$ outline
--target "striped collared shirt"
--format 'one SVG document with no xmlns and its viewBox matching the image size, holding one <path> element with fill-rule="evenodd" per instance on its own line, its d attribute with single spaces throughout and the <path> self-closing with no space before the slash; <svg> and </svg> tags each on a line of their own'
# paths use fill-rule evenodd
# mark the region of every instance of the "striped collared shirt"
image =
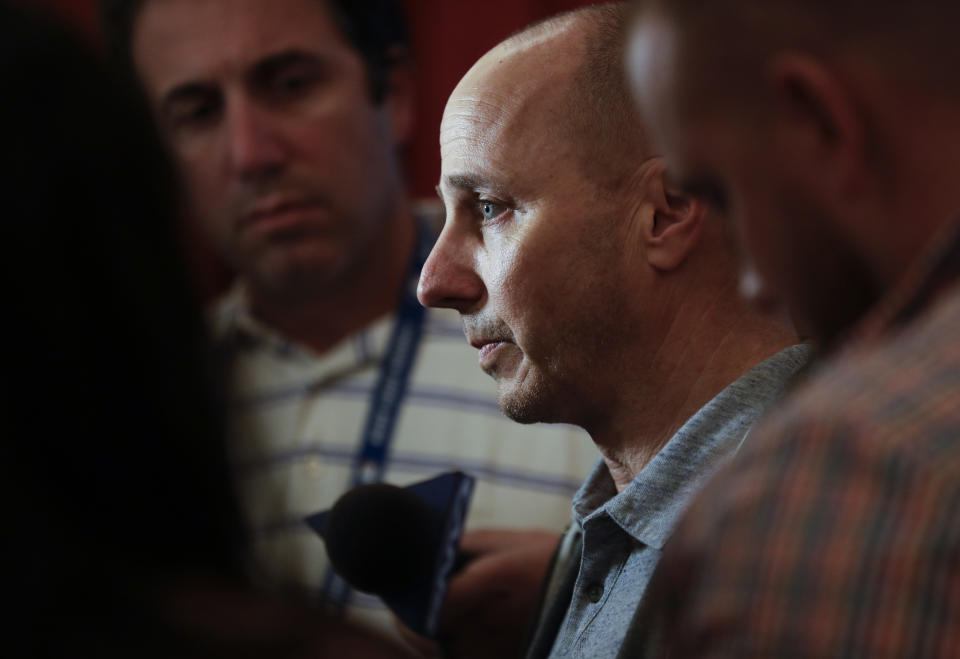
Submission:
<svg viewBox="0 0 960 659">
<path fill-rule="evenodd" d="M 298 586 L 321 596 L 328 563 L 323 542 L 304 524 L 303 517 L 329 507 L 350 485 L 351 471 L 381 360 L 386 351 L 395 316 L 384 317 L 320 355 L 285 338 L 252 316 L 242 287 L 237 287 L 217 305 L 212 320 L 219 347 L 231 371 L 230 437 L 244 512 L 254 536 L 255 561 L 267 582 Z M 457 311 L 429 309 L 423 335 L 390 449 L 385 481 L 404 486 L 457 468 L 476 477 L 477 484 L 467 521 L 468 527 L 540 528 L 561 531 L 569 521 L 570 499 L 599 456 L 587 433 L 567 425 L 520 425 L 505 417 L 498 408 L 495 383 L 478 367 L 476 351 L 466 342 Z M 378 598 L 353 591 L 349 604 L 350 614 L 394 632 L 393 620 Z"/>
</svg>

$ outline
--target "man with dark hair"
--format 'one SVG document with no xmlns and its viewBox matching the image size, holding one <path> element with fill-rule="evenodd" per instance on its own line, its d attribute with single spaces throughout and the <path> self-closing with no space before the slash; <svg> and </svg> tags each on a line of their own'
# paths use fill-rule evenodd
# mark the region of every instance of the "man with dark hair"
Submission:
<svg viewBox="0 0 960 659">
<path fill-rule="evenodd" d="M 603 457 L 573 500 L 573 523 L 558 551 L 535 632 L 525 654 L 530 657 L 610 657 L 616 654 L 676 519 L 697 487 L 735 452 L 753 422 L 781 393 L 808 356 L 786 321 L 746 308 L 738 296 L 735 260 L 722 225 L 698 202 L 678 193 L 663 175 L 663 161 L 649 148 L 630 95 L 622 65 L 627 7 L 613 4 L 582 10 L 541 23 L 500 44 L 477 62 L 451 94 L 441 126 L 442 173 L 439 188 L 446 207 L 446 224 L 422 272 L 419 293 L 424 304 L 459 310 L 468 341 L 480 351 L 480 366 L 497 381 L 502 411 L 519 422 L 566 422 L 586 428 Z M 470 565 L 451 582 L 450 599 L 450 634 L 461 642 L 455 656 L 482 656 L 483 636 L 470 637 L 472 620 L 462 613 L 478 580 Z"/>
<path fill-rule="evenodd" d="M 752 273 L 750 289 L 767 302 L 781 300 L 829 350 L 829 360 L 752 437 L 733 466 L 714 481 L 692 508 L 665 563 L 660 588 L 667 641 L 678 657 L 957 657 L 960 650 L 960 349 L 956 332 L 960 318 L 960 83 L 955 70 L 960 5 L 946 0 L 807 1 L 795 0 L 649 0 L 640 4 L 630 60 L 640 106 L 673 174 L 687 192 L 708 201 L 734 224 Z M 646 622 L 637 626 L 638 640 L 661 628 Z"/>
<path fill-rule="evenodd" d="M 113 50 L 141 83 L 186 184 L 190 211 L 238 274 L 237 284 L 212 312 L 218 347 L 232 372 L 231 438 L 246 515 L 256 536 L 258 565 L 270 582 L 308 588 L 330 602 L 383 611 L 375 600 L 352 593 L 329 572 L 322 544 L 303 523 L 303 516 L 327 507 L 350 486 L 383 478 L 404 485 L 457 467 L 479 476 L 469 522 L 472 526 L 545 527 L 550 532 L 500 531 L 497 544 L 530 555 L 522 575 L 532 594 L 568 515 L 569 495 L 595 458 L 573 430 L 562 428 L 515 429 L 498 414 L 487 383 L 476 374 L 474 354 L 451 335 L 457 332 L 455 314 L 426 313 L 413 295 L 420 268 L 434 237 L 428 224 L 414 219 L 405 191 L 398 153 L 411 132 L 413 98 L 409 55 L 399 2 L 338 2 L 319 0 L 147 0 L 105 5 Z"/>
</svg>

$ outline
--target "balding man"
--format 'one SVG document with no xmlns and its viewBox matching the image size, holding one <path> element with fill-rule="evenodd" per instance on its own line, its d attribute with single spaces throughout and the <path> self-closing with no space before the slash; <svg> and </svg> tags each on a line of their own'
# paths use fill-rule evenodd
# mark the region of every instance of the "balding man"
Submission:
<svg viewBox="0 0 960 659">
<path fill-rule="evenodd" d="M 441 125 L 442 174 L 439 189 L 446 208 L 446 225 L 421 274 L 419 297 L 425 305 L 458 309 L 468 342 L 478 349 L 480 366 L 497 381 L 501 410 L 520 423 L 563 422 L 585 427 L 604 457 L 573 500 L 573 525 L 560 547 L 529 656 L 608 657 L 616 653 L 675 520 L 704 479 L 734 453 L 759 413 L 779 396 L 808 353 L 781 320 L 747 309 L 738 297 L 735 260 L 726 243 L 724 226 L 706 213 L 703 204 L 679 194 L 664 178 L 662 160 L 649 150 L 631 104 L 621 64 L 625 7 L 617 5 L 584 10 L 542 23 L 501 44 L 478 61 L 451 94 Z M 452 583 L 449 619 L 461 620 L 473 586 L 472 565 Z M 449 630 L 465 650 L 480 648 L 484 641 L 461 628 Z"/>
<path fill-rule="evenodd" d="M 805 0 L 650 0 L 643 3 L 630 57 L 643 112 L 679 181 L 735 221 L 762 291 L 777 295 L 833 350 L 828 362 L 753 434 L 731 469 L 715 480 L 689 512 L 663 565 L 662 594 L 670 605 L 663 612 L 675 657 L 960 657 L 960 215 L 960 79 L 956 74 L 960 6 L 956 2 L 900 0 L 810 2 Z M 647 622 L 636 627 L 639 640 L 653 627 Z"/>
</svg>

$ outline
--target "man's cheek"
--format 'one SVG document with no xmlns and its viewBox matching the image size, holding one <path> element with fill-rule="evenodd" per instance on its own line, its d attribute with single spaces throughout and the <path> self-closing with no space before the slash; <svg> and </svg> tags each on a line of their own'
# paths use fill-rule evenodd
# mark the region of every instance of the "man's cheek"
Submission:
<svg viewBox="0 0 960 659">
<path fill-rule="evenodd" d="M 523 283 L 523 273 L 518 262 L 516 250 L 507 245 L 494 243 L 488 246 L 483 262 L 479 268 L 481 276 L 486 284 L 491 297 L 496 298 L 505 306 L 511 306 L 518 295 L 522 295 Z"/>
</svg>

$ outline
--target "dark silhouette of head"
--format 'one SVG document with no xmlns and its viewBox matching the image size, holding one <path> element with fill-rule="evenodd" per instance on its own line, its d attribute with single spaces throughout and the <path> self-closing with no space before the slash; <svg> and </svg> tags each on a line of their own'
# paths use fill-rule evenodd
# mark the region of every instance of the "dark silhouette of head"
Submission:
<svg viewBox="0 0 960 659">
<path fill-rule="evenodd" d="M 180 260 L 174 220 L 178 204 L 174 177 L 145 109 L 114 84 L 97 58 L 60 27 L 0 4 L 0 83 L 5 93 L 0 109 L 0 178 L 3 182 L 5 238 L 0 268 L 5 294 L 7 340 L 2 395 L 3 446 L 0 497 L 6 528 L 8 600 L 16 611 L 7 641 L 29 643 L 33 656 L 122 656 L 122 647 L 146 647 L 151 636 L 150 591 L 171 574 L 239 575 L 243 543 L 226 464 L 211 361 L 207 355 L 201 316 Z"/>
</svg>

